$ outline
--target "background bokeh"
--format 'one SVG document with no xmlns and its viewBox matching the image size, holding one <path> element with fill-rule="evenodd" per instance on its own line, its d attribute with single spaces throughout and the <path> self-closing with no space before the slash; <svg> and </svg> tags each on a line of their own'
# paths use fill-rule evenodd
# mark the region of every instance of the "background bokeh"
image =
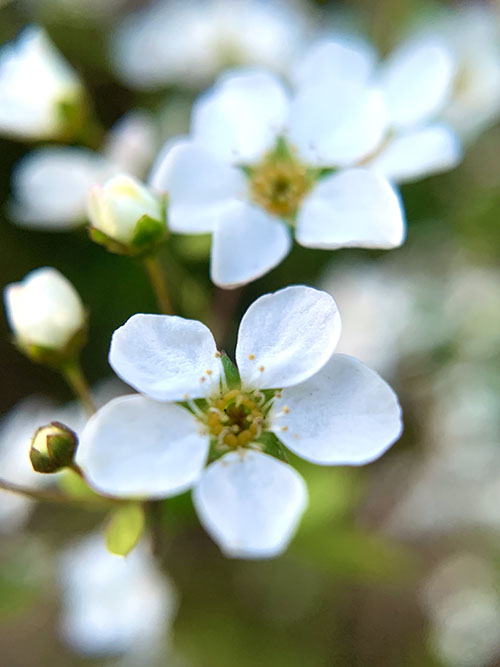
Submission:
<svg viewBox="0 0 500 667">
<path fill-rule="evenodd" d="M 283 557 L 263 563 L 226 560 L 200 527 L 187 494 L 156 507 L 155 528 L 161 565 L 174 583 L 179 603 L 168 646 L 150 664 L 189 667 L 315 667 L 346 666 L 475 667 L 500 665 L 500 271 L 500 126 L 494 124 L 468 145 L 463 163 L 454 171 L 402 187 L 408 222 L 408 239 L 403 247 L 386 253 L 360 250 L 318 251 L 297 247 L 276 270 L 235 294 L 216 291 L 208 279 L 208 238 L 172 237 L 161 258 L 179 314 L 219 323 L 219 344 L 232 354 L 239 318 L 256 296 L 294 282 L 321 286 L 336 297 L 344 323 L 342 348 L 380 371 L 400 395 L 405 423 L 404 437 L 379 461 L 363 468 L 321 468 L 293 460 L 309 485 L 311 502 L 292 545 Z M 148 664 L 145 658 L 84 658 L 60 640 L 61 586 L 58 576 L 59 553 L 77 538 L 102 525 L 102 513 L 39 504 L 25 527 L 0 537 L 0 662 L 9 667 L 27 667 L 105 664 Z M 17 0 L 0 5 L 0 43 L 12 39 L 27 23 L 41 23 L 86 83 L 102 126 L 108 128 L 131 108 L 147 109 L 157 121 L 158 143 L 188 128 L 189 102 L 214 79 L 215 70 L 200 81 L 171 80 L 142 90 L 124 82 L 110 53 L 117 25 L 144 3 L 124 0 Z M 91 383 L 110 376 L 107 355 L 111 333 L 135 312 L 155 312 L 155 301 L 140 265 L 91 243 L 84 227 L 68 232 L 35 231 L 14 225 L 3 206 L 0 210 L 1 286 L 20 279 L 30 270 L 44 265 L 57 267 L 76 287 L 90 311 L 89 342 L 83 353 L 83 365 Z M 430 3 L 414 0 L 287 3 L 301 17 L 306 42 L 321 30 L 354 27 L 386 54 L 414 22 L 432 20 L 435 11 L 462 12 L 465 6 L 452 2 Z M 32 364 L 14 349 L 4 317 L 0 321 L 0 409 L 3 414 L 31 394 L 47 394 L 62 404 L 72 398 L 56 373 Z M 0 202 L 10 200 L 10 169 L 32 146 L 2 136 L 0 140 Z M 500 22 L 495 3 L 490 3 L 491 20 Z"/>
</svg>

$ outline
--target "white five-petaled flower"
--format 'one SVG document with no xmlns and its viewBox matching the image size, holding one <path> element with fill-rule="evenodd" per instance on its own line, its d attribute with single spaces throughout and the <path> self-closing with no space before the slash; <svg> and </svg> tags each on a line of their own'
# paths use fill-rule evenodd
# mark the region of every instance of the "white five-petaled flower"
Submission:
<svg viewBox="0 0 500 667">
<path fill-rule="evenodd" d="M 450 100 L 456 69 L 454 54 L 443 39 L 436 35 L 423 35 L 402 44 L 384 61 L 377 66 L 373 52 L 364 45 L 346 45 L 330 40 L 324 40 L 313 45 L 296 66 L 292 74 L 292 79 L 299 90 L 328 85 L 334 90 L 337 85 L 340 95 L 347 79 L 360 85 L 366 85 L 370 82 L 378 88 L 383 98 L 386 117 L 386 125 L 378 143 L 363 161 L 364 166 L 372 168 L 393 182 L 399 183 L 414 180 L 455 167 L 462 158 L 461 144 L 453 129 L 441 118 Z"/>
<path fill-rule="evenodd" d="M 21 282 L 7 285 L 4 289 L 4 299 L 7 318 L 19 344 L 23 346 L 34 345 L 56 350 L 63 349 L 70 341 L 85 325 L 85 309 L 78 294 L 70 282 L 57 269 L 45 267 L 30 272 Z"/>
<path fill-rule="evenodd" d="M 176 233 L 212 233 L 211 278 L 219 286 L 232 287 L 254 280 L 276 266 L 290 250 L 293 230 L 298 243 L 308 247 L 330 249 L 349 247 L 391 248 L 401 244 L 404 237 L 403 215 L 397 195 L 386 180 L 372 170 L 358 166 L 380 143 L 388 126 L 381 91 L 358 81 L 326 82 L 301 89 L 292 97 L 279 80 L 265 71 L 248 70 L 223 76 L 216 85 L 199 99 L 193 107 L 191 137 L 168 142 L 153 167 L 150 185 L 169 194 L 169 227 Z"/>
<path fill-rule="evenodd" d="M 0 51 L 0 132 L 22 139 L 54 139 L 63 134 L 70 124 L 75 122 L 74 116 L 84 101 L 84 89 L 76 73 L 58 52 L 42 28 L 35 26 L 29 26 L 23 30 L 15 42 L 6 44 Z"/>
<path fill-rule="evenodd" d="M 123 497 L 168 497 L 192 488 L 195 506 L 203 525 L 228 556 L 254 558 L 275 556 L 285 550 L 308 500 L 304 481 L 292 467 L 267 453 L 269 440 L 282 444 L 304 459 L 322 465 L 361 465 L 379 457 L 398 437 L 401 430 L 400 409 L 395 394 L 378 375 L 351 357 L 333 353 L 340 336 L 341 324 L 336 304 L 327 293 L 303 286 L 292 286 L 258 299 L 245 313 L 240 325 L 236 354 L 239 378 L 230 382 L 211 332 L 199 322 L 173 316 L 135 315 L 113 334 L 109 361 L 119 376 L 143 394 L 111 401 L 92 417 L 81 435 L 77 458 L 90 483 L 100 491 Z M 210 456 L 216 460 L 205 467 Z"/>
</svg>

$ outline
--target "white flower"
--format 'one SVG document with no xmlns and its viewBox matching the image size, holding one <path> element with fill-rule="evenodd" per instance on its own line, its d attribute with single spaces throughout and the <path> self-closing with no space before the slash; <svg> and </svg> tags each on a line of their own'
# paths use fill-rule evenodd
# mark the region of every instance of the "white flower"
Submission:
<svg viewBox="0 0 500 667">
<path fill-rule="evenodd" d="M 265 452 L 270 442 L 281 443 L 296 454 L 319 465 L 359 465 L 376 459 L 397 439 L 401 430 L 400 411 L 395 394 L 378 375 L 353 358 L 333 353 L 340 335 L 340 317 L 332 297 L 309 287 L 293 286 L 259 298 L 247 311 L 240 325 L 236 354 L 240 380 L 232 382 L 224 370 L 211 332 L 201 323 L 173 316 L 136 315 L 113 334 L 109 361 L 120 377 L 144 394 L 112 401 L 92 417 L 81 436 L 77 459 L 91 484 L 101 491 L 125 497 L 168 497 L 193 487 L 193 501 L 203 524 L 225 553 L 235 557 L 271 557 L 284 551 L 306 505 L 307 494 L 303 480 L 290 466 Z M 221 457 L 205 467 L 210 452 Z"/>
<path fill-rule="evenodd" d="M 363 84 L 336 80 L 329 83 L 308 87 L 291 99 L 275 76 L 265 72 L 253 71 L 224 77 L 194 104 L 192 119 L 192 139 L 169 142 L 160 154 L 149 179 L 154 188 L 169 193 L 169 228 L 176 233 L 213 233 L 211 260 L 211 278 L 219 286 L 232 287 L 254 280 L 276 266 L 291 249 L 291 227 L 299 244 L 314 248 L 365 247 L 390 248 L 401 244 L 404 237 L 403 216 L 398 198 L 387 181 L 374 172 L 355 166 L 378 145 L 386 128 L 386 118 L 380 92 Z"/>
<path fill-rule="evenodd" d="M 184 86 L 199 86 L 208 82 L 225 66 L 237 64 L 259 64 L 284 70 L 301 45 L 308 30 L 306 17 L 299 4 L 292 5 L 278 0 L 177 0 L 170 1 L 160 0 L 148 8 L 127 16 L 113 34 L 111 48 L 111 59 L 118 74 L 130 87 L 142 89 L 151 89 L 175 83 Z"/>
<path fill-rule="evenodd" d="M 343 81 L 347 78 L 352 82 L 376 85 L 382 92 L 386 114 L 386 125 L 378 143 L 362 162 L 364 166 L 372 168 L 392 181 L 397 183 L 419 179 L 431 174 L 449 169 L 457 165 L 462 157 L 461 145 L 457 136 L 441 117 L 450 98 L 456 65 L 453 54 L 444 41 L 435 36 L 425 35 L 404 43 L 390 55 L 388 59 L 377 67 L 373 52 L 366 45 L 346 44 L 326 40 L 313 45 L 292 73 L 292 78 L 300 89 L 306 89 L 312 85 L 330 85 L 336 81 Z"/>
<path fill-rule="evenodd" d="M 500 634 L 498 628 L 498 620 L 500 613 L 500 597 L 497 574 L 492 566 L 485 560 L 471 553 L 461 553 L 452 555 L 437 566 L 425 584 L 422 597 L 430 617 L 429 642 L 432 650 L 443 664 L 452 667 L 485 667 L 494 663 L 496 658 L 500 655 Z"/>
<path fill-rule="evenodd" d="M 32 437 L 39 426 L 54 421 L 58 421 L 68 426 L 77 433 L 81 432 L 87 420 L 85 412 L 78 402 L 71 402 L 59 407 L 55 402 L 45 397 L 31 396 L 19 402 L 0 420 L 0 478 L 12 483 L 34 489 L 49 485 L 60 478 L 59 474 L 45 475 L 37 473 L 33 470 L 29 456 Z M 19 494 L 0 490 L 0 533 L 10 533 L 19 529 L 26 523 L 36 502 Z M 127 388 L 114 378 L 97 384 L 92 391 L 95 402 L 99 406 L 116 397 L 127 393 Z"/>
<path fill-rule="evenodd" d="M 29 397 L 18 404 L 0 421 L 0 477 L 8 482 L 36 489 L 50 482 L 49 476 L 36 473 L 32 468 L 29 457 L 31 439 L 36 429 L 42 424 L 48 423 L 55 418 L 57 408 L 53 402 L 39 397 Z M 0 490 L 0 533 L 9 533 L 18 529 L 26 522 L 34 505 L 34 501 L 24 496 L 17 494 Z"/>
<path fill-rule="evenodd" d="M 500 19 L 497 8 L 486 4 L 474 3 L 469 5 L 462 5 L 452 11 L 436 16 L 422 26 L 420 33 L 442 40 L 453 54 L 456 64 L 455 75 L 450 96 L 444 109 L 444 118 L 466 140 L 474 139 L 480 132 L 497 120 L 500 115 Z"/>
<path fill-rule="evenodd" d="M 111 128 L 101 152 L 73 146 L 55 146 L 39 148 L 29 153 L 15 165 L 12 175 L 12 189 L 14 198 L 9 207 L 9 213 L 16 224 L 37 229 L 64 230 L 79 226 L 85 222 L 88 193 L 93 186 L 104 182 L 121 171 L 140 177 L 144 176 L 152 161 L 156 145 L 155 131 L 151 119 L 144 112 L 134 111 L 125 115 Z"/>
<path fill-rule="evenodd" d="M 35 26 L 29 26 L 20 34 L 15 42 L 6 44 L 0 51 L 0 132 L 22 139 L 49 139 L 58 138 L 75 120 L 74 116 L 83 104 L 84 90 L 75 72 L 57 51 L 42 28 Z"/>
<path fill-rule="evenodd" d="M 4 298 L 7 318 L 19 344 L 23 346 L 34 345 L 52 349 L 62 349 L 70 342 L 71 338 L 85 326 L 85 311 L 79 295 L 69 281 L 57 269 L 45 267 L 30 272 L 21 282 L 7 285 L 4 289 Z"/>
<path fill-rule="evenodd" d="M 101 535 L 87 537 L 65 550 L 61 558 L 59 570 L 63 605 L 61 623 L 61 632 L 65 641 L 75 650 L 91 656 L 113 655 L 123 653 L 136 653 L 138 659 L 143 652 L 150 653 L 163 640 L 171 625 L 177 609 L 176 593 L 168 577 L 158 571 L 143 542 L 125 558 L 112 555 L 107 551 Z"/>
<path fill-rule="evenodd" d="M 130 245 L 133 241 L 141 221 L 146 218 L 156 222 L 161 227 L 165 227 L 165 215 L 163 205 L 160 199 L 141 183 L 130 176 L 120 174 L 112 178 L 103 185 L 95 185 L 90 191 L 88 201 L 88 214 L 91 227 L 101 232 L 108 238 L 125 245 Z"/>
</svg>

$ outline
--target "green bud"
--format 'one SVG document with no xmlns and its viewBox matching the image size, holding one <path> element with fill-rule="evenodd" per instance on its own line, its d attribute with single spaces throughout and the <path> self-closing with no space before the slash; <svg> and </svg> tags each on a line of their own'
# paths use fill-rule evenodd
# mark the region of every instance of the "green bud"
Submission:
<svg viewBox="0 0 500 667">
<path fill-rule="evenodd" d="M 31 441 L 30 458 L 34 470 L 41 473 L 53 473 L 72 465 L 76 451 L 78 442 L 77 435 L 70 428 L 59 422 L 51 422 L 49 425 L 43 426 L 37 429 Z"/>
</svg>

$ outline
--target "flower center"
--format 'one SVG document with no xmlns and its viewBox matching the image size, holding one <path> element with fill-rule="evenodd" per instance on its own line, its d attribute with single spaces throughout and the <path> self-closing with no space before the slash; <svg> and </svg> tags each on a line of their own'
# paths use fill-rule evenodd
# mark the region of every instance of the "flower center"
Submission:
<svg viewBox="0 0 500 667">
<path fill-rule="evenodd" d="M 264 157 L 264 160 L 250 171 L 250 191 L 252 200 L 271 214 L 279 217 L 290 218 L 294 217 L 302 200 L 309 190 L 312 184 L 307 168 L 298 161 L 289 152 L 285 153 L 276 151 Z"/>
<path fill-rule="evenodd" d="M 218 443 L 231 447 L 244 447 L 259 437 L 263 429 L 265 414 L 263 409 L 265 401 L 264 395 L 259 391 L 245 392 L 238 389 L 233 389 L 211 402 L 207 414 L 206 421 L 210 435 L 217 439 Z"/>
</svg>

